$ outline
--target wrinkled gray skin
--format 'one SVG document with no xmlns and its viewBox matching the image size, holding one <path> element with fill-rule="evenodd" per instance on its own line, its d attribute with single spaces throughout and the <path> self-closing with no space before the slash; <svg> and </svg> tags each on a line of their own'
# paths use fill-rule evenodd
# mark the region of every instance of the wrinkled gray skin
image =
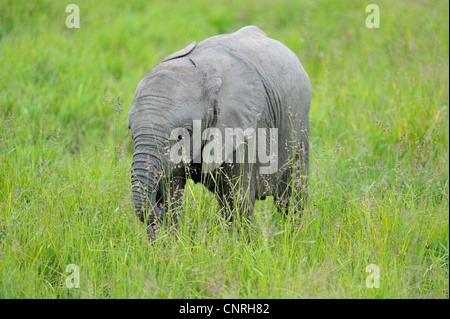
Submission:
<svg viewBox="0 0 450 319">
<path fill-rule="evenodd" d="M 224 217 L 231 219 L 231 212 L 234 207 L 238 213 L 245 215 L 252 211 L 256 199 L 263 199 L 271 194 L 282 209 L 292 200 L 290 178 L 294 179 L 294 193 L 302 194 L 297 206 L 300 211 L 307 199 L 307 183 L 309 148 L 309 112 L 311 97 L 311 87 L 309 78 L 298 58 L 291 50 L 281 43 L 268 37 L 263 31 L 254 26 L 247 26 L 234 33 L 214 36 L 170 55 L 149 71 L 138 84 L 129 114 L 129 127 L 132 132 L 135 148 L 132 164 L 132 192 L 136 212 L 141 221 L 149 224 L 149 235 L 161 219 L 169 218 L 175 222 L 187 178 L 200 182 L 217 195 Z M 233 164 L 222 161 L 215 164 L 212 173 L 202 173 L 202 164 L 194 163 L 175 165 L 169 161 L 168 150 L 176 141 L 169 140 L 169 134 L 174 128 L 185 127 L 192 134 L 193 120 L 202 120 L 202 128 L 217 127 L 224 134 L 224 128 L 247 128 L 251 127 L 278 128 L 278 170 L 276 174 L 262 175 L 259 168 L 268 164 L 255 163 Z M 191 147 L 191 159 L 200 156 Z M 292 165 L 293 160 L 301 165 Z M 174 214 L 168 216 L 168 210 Z"/>
</svg>

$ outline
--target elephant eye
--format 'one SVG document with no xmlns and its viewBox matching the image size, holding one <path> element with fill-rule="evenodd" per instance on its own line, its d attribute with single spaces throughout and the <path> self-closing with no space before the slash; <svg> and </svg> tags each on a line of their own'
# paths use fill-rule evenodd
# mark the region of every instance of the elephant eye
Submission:
<svg viewBox="0 0 450 319">
<path fill-rule="evenodd" d="M 182 140 L 183 136 L 182 135 L 178 135 L 178 141 Z"/>
</svg>

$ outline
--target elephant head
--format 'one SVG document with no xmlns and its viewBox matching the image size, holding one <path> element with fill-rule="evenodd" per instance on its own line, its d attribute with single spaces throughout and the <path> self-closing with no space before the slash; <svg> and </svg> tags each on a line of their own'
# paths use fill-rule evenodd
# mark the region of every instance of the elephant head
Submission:
<svg viewBox="0 0 450 319">
<path fill-rule="evenodd" d="M 218 113 L 217 97 L 221 86 L 221 80 L 216 71 L 206 69 L 187 56 L 196 46 L 195 42 L 189 46 L 176 53 L 170 55 L 153 68 L 142 78 L 137 87 L 132 105 L 129 112 L 129 125 L 134 143 L 134 153 L 132 163 L 131 179 L 134 207 L 137 215 L 142 222 L 151 223 L 164 218 L 169 207 L 168 202 L 172 194 L 168 194 L 173 181 L 172 177 L 177 174 L 177 169 L 182 169 L 184 174 L 184 167 L 174 166 L 169 157 L 169 150 L 176 141 L 172 141 L 170 134 L 176 129 L 182 129 L 192 134 L 194 120 L 201 120 L 204 127 L 211 124 Z M 200 154 L 191 154 L 191 159 Z M 177 139 L 181 140 L 183 136 L 179 135 Z"/>
</svg>

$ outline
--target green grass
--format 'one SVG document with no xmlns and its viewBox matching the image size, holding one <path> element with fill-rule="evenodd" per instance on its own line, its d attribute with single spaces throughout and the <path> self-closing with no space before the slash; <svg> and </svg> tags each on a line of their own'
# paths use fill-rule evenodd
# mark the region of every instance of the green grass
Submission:
<svg viewBox="0 0 450 319">
<path fill-rule="evenodd" d="M 126 4 L 122 1 L 92 2 L 80 1 L 81 29 L 66 29 L 65 1 L 1 1 L 0 9 L 0 298 L 391 298 L 449 298 L 449 155 L 449 18 L 447 1 L 377 1 L 381 12 L 380 30 L 365 28 L 365 7 L 371 2 L 347 1 L 159 1 Z M 191 182 L 187 184 L 180 228 L 161 232 L 152 245 L 147 242 L 145 228 L 135 216 L 130 197 L 130 168 L 133 145 L 127 126 L 127 115 L 137 83 L 146 71 L 167 55 L 191 43 L 219 33 L 230 32 L 249 24 L 259 25 L 268 35 L 285 43 L 299 56 L 312 81 L 310 200 L 301 220 L 295 216 L 285 218 L 277 212 L 272 199 L 257 202 L 251 223 L 236 223 L 230 228 L 221 222 L 213 195 Z M 66 266 L 74 263 L 80 268 L 80 288 L 66 288 Z M 369 289 L 366 285 L 368 264 L 377 264 L 380 270 L 380 287 Z"/>
</svg>

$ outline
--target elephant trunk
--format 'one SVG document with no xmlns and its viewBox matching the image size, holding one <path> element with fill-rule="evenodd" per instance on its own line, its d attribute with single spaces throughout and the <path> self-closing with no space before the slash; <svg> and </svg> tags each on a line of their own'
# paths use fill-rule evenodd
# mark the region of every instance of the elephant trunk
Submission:
<svg viewBox="0 0 450 319">
<path fill-rule="evenodd" d="M 154 223 L 155 221 L 164 217 L 164 212 L 163 203 L 158 203 L 162 197 L 161 190 L 162 192 L 161 182 L 167 161 L 162 154 L 158 154 L 158 148 L 156 143 L 151 143 L 150 139 L 143 137 L 137 137 L 135 140 L 135 150 L 132 161 L 131 182 L 134 206 L 137 215 L 140 220 L 145 223 Z"/>
</svg>

